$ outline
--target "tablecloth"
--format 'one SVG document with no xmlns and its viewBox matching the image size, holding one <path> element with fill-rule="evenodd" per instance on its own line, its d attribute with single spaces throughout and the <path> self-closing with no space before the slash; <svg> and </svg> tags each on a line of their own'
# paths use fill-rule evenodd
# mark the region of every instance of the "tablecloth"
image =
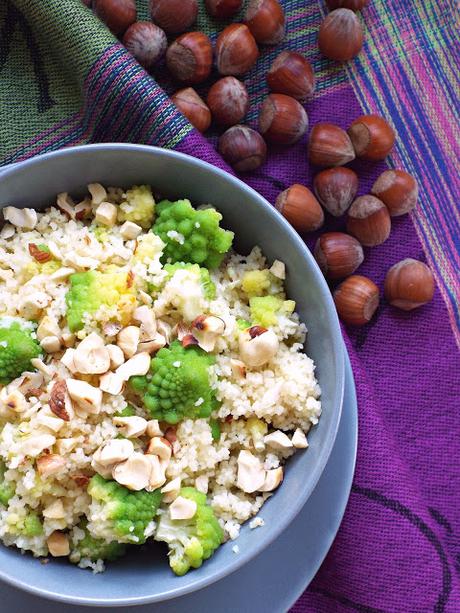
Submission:
<svg viewBox="0 0 460 613">
<path fill-rule="evenodd" d="M 402 167 L 417 176 L 421 189 L 419 207 L 411 215 L 394 219 L 391 237 L 381 246 L 366 250 L 366 260 L 359 270 L 382 287 L 386 270 L 405 256 L 427 261 L 436 276 L 437 288 L 433 302 L 413 313 L 398 312 L 383 301 L 374 320 L 363 329 L 343 329 L 357 384 L 360 421 L 358 463 L 351 497 L 341 529 L 318 575 L 293 609 L 293 613 L 349 611 L 372 612 L 458 612 L 460 608 L 460 434 L 459 419 L 460 365 L 458 348 L 460 344 L 459 273 L 460 268 L 459 105 L 458 3 L 454 0 L 373 0 L 361 15 L 366 29 L 364 49 L 358 57 L 343 66 L 320 57 L 317 45 L 318 27 L 327 10 L 322 0 L 282 0 L 287 17 L 287 38 L 279 48 L 263 48 L 258 65 L 244 77 L 252 101 L 246 122 L 255 126 L 259 107 L 267 91 L 265 76 L 269 65 L 282 47 L 303 52 L 312 62 L 318 79 L 315 97 L 305 105 L 312 126 L 319 121 L 332 121 L 346 128 L 360 113 L 379 113 L 391 121 L 398 135 L 396 148 L 386 163 L 353 163 L 360 175 L 360 194 L 367 193 L 378 174 L 386 167 Z M 51 150 L 89 142 L 139 142 L 172 148 L 201 158 L 231 172 L 215 150 L 217 133 L 206 138 L 196 132 L 168 99 L 172 85 L 160 66 L 154 78 L 143 70 L 110 33 L 79 0 L 2 0 L 0 7 L 0 164 L 8 164 Z M 278 193 L 296 181 L 310 186 L 313 172 L 307 161 L 306 138 L 291 148 L 270 147 L 269 161 L 259 170 L 242 178 L 273 203 Z M 213 37 L 222 25 L 210 20 L 201 5 L 197 27 Z M 138 1 L 138 18 L 147 18 L 147 0 Z M 343 228 L 343 220 L 327 220 L 327 228 Z M 316 236 L 305 236 L 311 248 Z"/>
</svg>

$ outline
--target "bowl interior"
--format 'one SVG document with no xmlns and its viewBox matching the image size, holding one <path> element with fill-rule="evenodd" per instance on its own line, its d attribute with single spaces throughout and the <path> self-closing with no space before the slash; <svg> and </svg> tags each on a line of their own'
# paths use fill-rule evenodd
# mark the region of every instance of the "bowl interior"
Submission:
<svg viewBox="0 0 460 613">
<path fill-rule="evenodd" d="M 252 531 L 245 525 L 238 540 L 239 554 L 232 553 L 232 543 L 226 544 L 200 568 L 180 578 L 173 576 L 167 563 L 166 550 L 161 544 L 132 549 L 130 554 L 116 563 L 111 563 L 105 573 L 97 575 L 79 569 L 63 561 L 52 560 L 44 566 L 28 555 L 21 556 L 17 550 L 0 546 L 0 577 L 18 587 L 44 596 L 75 603 L 112 606 L 152 602 L 174 597 L 201 588 L 235 570 L 268 545 L 288 524 L 301 508 L 314 488 L 331 452 L 340 419 L 344 381 L 344 365 L 342 339 L 334 307 L 326 284 L 312 257 L 298 236 L 275 210 L 257 193 L 230 175 L 196 159 L 169 151 L 137 145 L 96 145 L 73 148 L 39 157 L 6 171 L 0 178 L 0 206 L 10 205 L 40 208 L 52 204 L 58 191 L 67 191 L 73 194 L 84 194 L 87 182 L 100 182 L 106 185 L 126 186 L 148 182 L 159 192 L 170 198 L 188 197 L 196 203 L 212 203 L 224 215 L 224 225 L 236 233 L 236 250 L 246 255 L 255 244 L 259 245 L 270 261 L 281 259 L 287 266 L 287 289 L 289 297 L 297 301 L 297 310 L 309 329 L 306 350 L 315 361 L 322 392 L 323 413 L 319 425 L 309 433 L 309 450 L 298 453 L 289 460 L 283 485 L 261 510 L 266 526 Z"/>
</svg>

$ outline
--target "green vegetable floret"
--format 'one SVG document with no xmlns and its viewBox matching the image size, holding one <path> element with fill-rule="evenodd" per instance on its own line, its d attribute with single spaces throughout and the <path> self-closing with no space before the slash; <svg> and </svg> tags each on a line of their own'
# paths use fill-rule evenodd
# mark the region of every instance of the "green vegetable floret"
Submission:
<svg viewBox="0 0 460 613">
<path fill-rule="evenodd" d="M 150 373 L 145 376 L 137 376 L 130 379 L 131 388 L 141 396 L 145 407 L 150 413 L 153 418 L 172 424 L 176 424 L 183 419 L 190 418 L 194 419 L 209 417 L 211 413 L 216 407 L 215 393 L 210 384 L 209 367 L 215 363 L 215 358 L 194 345 L 185 349 L 179 341 L 174 341 L 169 347 L 161 349 L 151 361 Z"/>
<path fill-rule="evenodd" d="M 295 302 L 291 300 L 285 300 L 279 297 L 268 295 L 270 296 L 257 297 L 253 297 L 249 300 L 251 316 L 252 321 L 255 323 L 265 327 L 269 327 L 277 324 L 278 320 L 277 314 L 292 314 L 295 308 Z"/>
<path fill-rule="evenodd" d="M 166 245 L 162 258 L 164 263 L 186 262 L 199 264 L 207 268 L 212 269 L 219 266 L 224 256 L 231 247 L 234 233 L 220 228 L 219 224 L 222 219 L 222 215 L 214 209 L 195 210 L 191 205 L 189 200 L 180 200 L 176 202 L 162 201 L 157 206 L 157 217 L 152 229 L 163 241 Z"/>
<path fill-rule="evenodd" d="M 98 560 L 103 560 L 112 561 L 124 555 L 126 549 L 126 545 L 113 541 L 108 543 L 104 540 L 95 538 L 90 534 L 86 526 L 86 522 L 81 522 L 79 526 L 74 529 L 71 534 L 71 544 L 70 561 L 74 563 L 78 563 L 83 559 L 88 559 L 94 562 Z"/>
<path fill-rule="evenodd" d="M 216 289 L 215 285 L 211 279 L 209 269 L 200 267 L 196 264 L 179 262 L 174 264 L 166 264 L 164 267 L 168 274 L 168 279 L 171 279 L 178 270 L 189 270 L 199 275 L 201 284 L 205 298 L 209 300 L 214 300 L 216 295 Z"/>
<path fill-rule="evenodd" d="M 83 328 L 85 315 L 95 313 L 102 305 L 117 306 L 119 316 L 122 323 L 127 324 L 131 318 L 132 312 L 135 307 L 135 298 L 128 274 L 124 272 L 114 272 L 104 273 L 93 270 L 74 274 L 70 276 L 70 288 L 66 295 L 67 315 L 67 322 L 71 331 L 75 332 Z"/>
<path fill-rule="evenodd" d="M 169 546 L 169 565 L 176 575 L 182 576 L 192 568 L 197 568 L 201 566 L 204 560 L 210 558 L 223 541 L 223 532 L 212 509 L 206 502 L 206 495 L 191 487 L 185 487 L 180 490 L 180 496 L 194 501 L 198 507 L 193 518 L 186 520 L 172 520 L 168 512 L 164 512 L 161 516 L 155 536 L 155 540 L 166 542 Z"/>
<path fill-rule="evenodd" d="M 23 372 L 34 370 L 30 363 L 32 359 L 41 356 L 42 352 L 40 345 L 33 336 L 34 332 L 34 326 L 27 322 L 22 322 L 8 318 L 0 319 L 0 383 L 5 385 L 21 375 Z"/>
<path fill-rule="evenodd" d="M 6 506 L 7 506 L 9 501 L 13 496 L 15 492 L 14 484 L 5 480 L 5 475 L 7 468 L 4 462 L 0 462 L 0 504 Z"/>
<path fill-rule="evenodd" d="M 153 222 L 155 211 L 155 203 L 150 186 L 146 185 L 134 186 L 125 193 L 125 201 L 120 204 L 117 215 L 118 222 L 130 221 L 140 226 L 145 230 L 149 229 Z"/>
<path fill-rule="evenodd" d="M 144 490 L 138 491 L 131 491 L 112 480 L 107 480 L 97 474 L 91 478 L 88 487 L 88 492 L 92 499 L 88 513 L 88 530 L 93 538 L 104 540 L 108 543 L 115 541 L 126 543 L 143 544 L 153 531 L 153 521 L 161 501 L 162 496 L 159 490 L 148 492 Z"/>
</svg>

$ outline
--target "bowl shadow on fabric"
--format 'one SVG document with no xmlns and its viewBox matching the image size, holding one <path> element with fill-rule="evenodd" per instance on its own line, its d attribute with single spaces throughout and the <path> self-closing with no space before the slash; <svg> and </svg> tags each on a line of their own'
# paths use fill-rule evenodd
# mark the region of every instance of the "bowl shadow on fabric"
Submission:
<svg viewBox="0 0 460 613">
<path fill-rule="evenodd" d="M 252 530 L 245 524 L 237 541 L 240 553 L 233 553 L 231 540 L 200 568 L 180 578 L 174 576 L 168 566 L 165 548 L 159 544 L 132 549 L 126 557 L 108 565 L 105 573 L 96 575 L 61 560 L 52 559 L 45 566 L 29 555 L 21 556 L 17 550 L 0 546 L 0 578 L 16 586 L 41 596 L 72 603 L 99 606 L 119 606 L 160 601 L 200 589 L 236 570 L 260 552 L 282 532 L 300 510 L 316 485 L 332 450 L 341 414 L 344 384 L 344 364 L 343 341 L 330 293 L 316 264 L 301 239 L 267 201 L 246 185 L 228 174 L 194 158 L 166 150 L 143 146 L 113 144 L 70 148 L 35 158 L 5 171 L 0 177 L 0 205 L 41 208 L 54 204 L 56 193 L 64 191 L 83 197 L 87 183 L 94 182 L 123 187 L 143 183 L 151 184 L 154 190 L 172 199 L 189 198 L 196 204 L 211 203 L 224 215 L 224 226 L 236 233 L 236 250 L 246 255 L 254 245 L 259 245 L 269 260 L 280 259 L 286 263 L 288 273 L 286 283 L 288 295 L 297 302 L 297 310 L 309 329 L 306 350 L 315 361 L 322 392 L 323 414 L 318 425 L 309 434 L 309 449 L 298 453 L 288 461 L 283 484 L 261 511 L 266 526 Z"/>
</svg>

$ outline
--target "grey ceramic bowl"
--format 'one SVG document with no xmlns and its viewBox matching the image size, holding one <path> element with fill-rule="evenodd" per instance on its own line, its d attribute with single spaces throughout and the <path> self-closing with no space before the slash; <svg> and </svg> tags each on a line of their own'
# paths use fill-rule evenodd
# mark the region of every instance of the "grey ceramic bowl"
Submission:
<svg viewBox="0 0 460 613">
<path fill-rule="evenodd" d="M 254 530 L 245 525 L 238 540 L 239 554 L 232 553 L 233 542 L 226 543 L 200 568 L 180 578 L 174 576 L 168 566 L 165 548 L 159 544 L 137 550 L 133 548 L 125 558 L 109 565 L 106 573 L 95 575 L 60 560 L 52 560 L 44 566 L 31 556 L 20 554 L 16 549 L 0 546 L 0 578 L 17 587 L 42 596 L 70 603 L 109 607 L 157 602 L 200 589 L 234 571 L 260 552 L 284 530 L 300 510 L 312 492 L 327 462 L 335 440 L 341 413 L 344 384 L 344 355 L 341 333 L 330 292 L 314 260 L 300 238 L 266 200 L 237 179 L 197 159 L 170 151 L 136 145 L 106 144 L 71 148 L 38 157 L 5 170 L 0 176 L 0 206 L 8 205 L 41 208 L 51 204 L 59 191 L 84 194 L 86 184 L 93 182 L 125 186 L 146 182 L 169 198 L 187 197 L 197 203 L 212 203 L 224 214 L 224 225 L 236 233 L 236 250 L 246 254 L 255 245 L 260 245 L 270 261 L 277 258 L 287 263 L 287 294 L 297 302 L 297 309 L 308 328 L 307 352 L 315 361 L 322 392 L 323 414 L 319 424 L 309 435 L 309 449 L 296 454 L 288 463 L 283 485 L 262 509 L 265 527 Z"/>
</svg>

